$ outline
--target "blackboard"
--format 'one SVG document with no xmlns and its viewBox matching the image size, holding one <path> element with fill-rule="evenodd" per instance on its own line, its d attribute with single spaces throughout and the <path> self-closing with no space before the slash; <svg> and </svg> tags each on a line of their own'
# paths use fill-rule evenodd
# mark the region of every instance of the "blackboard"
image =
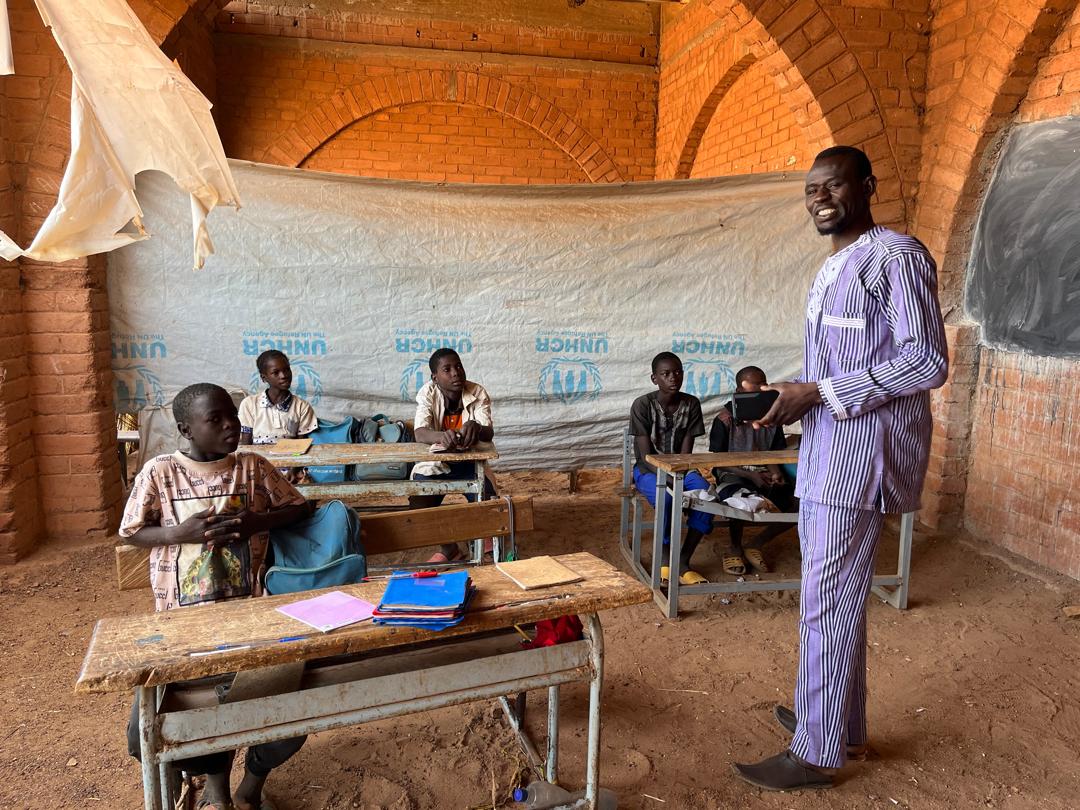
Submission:
<svg viewBox="0 0 1080 810">
<path fill-rule="evenodd" d="M 973 243 L 966 293 L 966 306 L 970 315 L 982 325 L 984 341 L 993 345 L 1055 357 L 1080 356 L 1080 117 L 1067 117 L 1016 126 L 1010 134 L 984 200 Z"/>
</svg>

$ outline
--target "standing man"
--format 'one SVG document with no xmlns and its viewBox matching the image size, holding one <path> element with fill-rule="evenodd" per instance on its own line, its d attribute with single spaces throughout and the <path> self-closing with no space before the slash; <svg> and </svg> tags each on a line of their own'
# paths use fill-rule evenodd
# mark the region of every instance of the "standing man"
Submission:
<svg viewBox="0 0 1080 810">
<path fill-rule="evenodd" d="M 807 299 L 803 372 L 801 381 L 767 385 L 781 394 L 761 425 L 786 425 L 802 419 L 803 431 L 797 488 L 802 565 L 799 663 L 794 712 L 780 705 L 773 710 L 779 723 L 794 735 L 789 750 L 753 765 L 734 764 L 737 776 L 768 791 L 832 787 L 834 772 L 866 749 L 866 606 L 884 514 L 917 510 L 925 474 L 932 429 L 929 390 L 943 384 L 947 375 L 946 341 L 938 302 L 935 263 L 919 240 L 874 224 L 869 204 L 877 186 L 868 157 L 858 148 L 837 145 L 818 154 L 806 178 L 805 203 L 819 234 L 831 236 L 833 251 L 817 275 Z"/>
</svg>

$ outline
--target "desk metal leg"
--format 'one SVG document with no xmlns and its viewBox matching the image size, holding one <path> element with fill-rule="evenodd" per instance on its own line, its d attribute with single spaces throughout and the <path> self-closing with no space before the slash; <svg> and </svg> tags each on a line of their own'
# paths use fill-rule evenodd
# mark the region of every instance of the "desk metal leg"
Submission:
<svg viewBox="0 0 1080 810">
<path fill-rule="evenodd" d="M 908 598 L 910 582 L 911 557 L 913 540 L 914 518 L 914 513 L 908 512 L 901 515 L 897 575 L 897 585 L 893 588 L 882 586 L 873 586 L 872 593 L 898 610 L 906 610 L 908 606 Z"/>
<path fill-rule="evenodd" d="M 560 687 L 556 685 L 548 688 L 548 733 L 546 772 L 546 780 L 553 784 L 557 783 L 559 732 L 559 715 Z"/>
<path fill-rule="evenodd" d="M 656 490 L 657 496 L 654 509 L 653 553 L 652 552 L 650 586 L 654 592 L 654 596 L 660 596 L 660 569 L 663 559 L 664 522 L 666 514 L 666 503 L 663 496 L 666 486 L 667 475 L 665 471 L 657 469 L 656 474 Z"/>
<path fill-rule="evenodd" d="M 681 547 L 682 543 L 682 526 L 684 473 L 676 471 L 673 475 L 672 498 L 672 505 L 670 519 L 670 552 L 668 593 L 666 609 L 666 616 L 670 619 L 678 618 L 678 610 Z M 664 498 L 665 491 L 658 486 L 657 497 L 658 502 Z"/>
<path fill-rule="evenodd" d="M 156 713 L 157 702 L 156 689 L 152 687 L 139 687 L 137 691 L 140 705 L 139 714 L 140 747 L 144 794 L 144 810 L 163 810 L 161 799 L 160 771 L 157 763 L 158 744 L 156 724 Z"/>
<path fill-rule="evenodd" d="M 586 632 L 591 641 L 590 657 L 593 670 L 593 675 L 590 685 L 589 719 L 585 797 L 588 808 L 595 808 L 598 797 L 599 783 L 599 756 L 601 725 L 600 705 L 603 674 L 603 638 L 600 620 L 596 614 L 589 614 L 584 617 Z"/>
</svg>

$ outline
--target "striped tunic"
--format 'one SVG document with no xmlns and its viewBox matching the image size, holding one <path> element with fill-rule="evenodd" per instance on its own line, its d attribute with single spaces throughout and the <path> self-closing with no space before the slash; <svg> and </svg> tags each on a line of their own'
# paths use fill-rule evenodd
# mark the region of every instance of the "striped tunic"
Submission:
<svg viewBox="0 0 1080 810">
<path fill-rule="evenodd" d="M 938 303 L 936 267 L 926 248 L 914 238 L 877 225 L 846 248 L 829 257 L 815 279 L 808 298 L 804 348 L 804 381 L 816 381 L 824 401 L 802 417 L 803 435 L 796 493 L 800 498 L 831 505 L 902 513 L 917 509 L 927 465 L 932 427 L 929 390 L 943 384 L 947 375 L 947 352 L 943 322 Z"/>
</svg>

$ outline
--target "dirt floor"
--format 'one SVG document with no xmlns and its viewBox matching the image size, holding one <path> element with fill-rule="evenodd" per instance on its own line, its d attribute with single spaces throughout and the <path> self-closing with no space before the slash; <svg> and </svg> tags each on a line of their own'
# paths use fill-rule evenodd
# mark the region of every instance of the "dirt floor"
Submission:
<svg viewBox="0 0 1080 810">
<path fill-rule="evenodd" d="M 900 613 L 874 599 L 870 607 L 870 718 L 877 759 L 848 767 L 838 788 L 826 793 L 768 794 L 746 787 L 729 773 L 731 760 L 750 761 L 781 751 L 787 740 L 770 715 L 775 702 L 790 702 L 796 662 L 797 595 L 792 592 L 687 599 L 682 619 L 669 623 L 652 604 L 603 615 L 606 631 L 602 783 L 618 792 L 621 808 L 965 808 L 1080 808 L 1080 645 L 1080 619 L 1065 619 L 1061 607 L 1080 603 L 1080 583 L 1039 573 L 965 540 L 918 535 L 915 546 L 911 610 Z M 130 696 L 75 697 L 72 688 L 95 621 L 98 617 L 151 609 L 148 591 L 116 592 L 110 547 L 52 548 L 0 573 L 0 808 L 141 808 L 140 771 L 126 753 L 123 734 Z M 270 780 L 280 808 L 491 808 L 493 793 L 500 805 L 523 760 L 493 705 L 476 704 L 316 736 Z M 538 530 L 519 538 L 526 555 L 588 549 L 625 568 L 616 545 L 618 503 L 611 493 L 538 496 L 535 501 Z M 568 687 L 563 695 L 563 782 L 581 786 L 586 689 Z M 770 555 L 790 570 L 798 563 L 791 536 L 773 543 Z M 718 543 L 698 551 L 701 570 L 719 572 Z M 882 551 L 881 569 L 889 565 L 895 544 Z M 543 698 L 537 696 L 533 721 L 542 720 Z"/>
</svg>

